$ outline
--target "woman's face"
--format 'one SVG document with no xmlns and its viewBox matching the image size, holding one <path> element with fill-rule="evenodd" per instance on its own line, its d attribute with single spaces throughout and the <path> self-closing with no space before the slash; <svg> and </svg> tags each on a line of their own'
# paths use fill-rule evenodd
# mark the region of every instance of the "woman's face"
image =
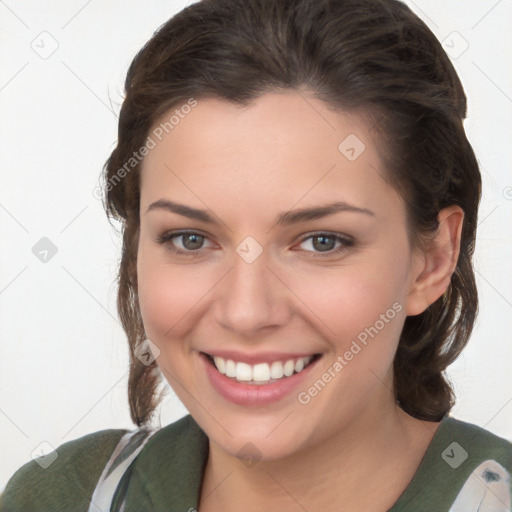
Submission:
<svg viewBox="0 0 512 512">
<path fill-rule="evenodd" d="M 382 178 L 384 171 L 372 135 L 371 126 L 360 116 L 331 111 L 318 99 L 293 92 L 265 94 L 245 109 L 219 99 L 202 99 L 179 112 L 165 128 L 156 124 L 150 135 L 153 147 L 143 161 L 140 210 L 140 234 L 137 265 L 140 306 L 147 337 L 159 348 L 158 364 L 170 385 L 212 442 L 234 456 L 250 449 L 267 460 L 288 456 L 338 434 L 359 418 L 381 418 L 394 407 L 392 363 L 405 316 L 421 312 L 412 287 L 422 268 L 422 255 L 411 251 L 407 238 L 404 202 Z M 205 354 L 215 357 L 222 374 Z M 161 120 L 168 121 L 175 109 Z"/>
</svg>

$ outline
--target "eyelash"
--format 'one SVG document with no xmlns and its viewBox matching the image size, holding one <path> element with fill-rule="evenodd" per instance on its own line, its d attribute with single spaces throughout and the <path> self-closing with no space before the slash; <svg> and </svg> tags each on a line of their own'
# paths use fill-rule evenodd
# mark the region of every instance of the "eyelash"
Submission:
<svg viewBox="0 0 512 512">
<path fill-rule="evenodd" d="M 334 239 L 342 244 L 338 248 L 322 253 L 323 252 L 305 251 L 313 254 L 312 257 L 326 257 L 336 255 L 350 247 L 353 247 L 355 244 L 354 240 L 350 238 L 327 232 L 315 232 L 303 237 L 299 243 L 299 245 L 310 239 L 321 236 Z M 171 241 L 171 251 L 178 255 L 182 255 L 188 257 L 198 257 L 201 249 L 186 251 L 181 250 L 177 248 L 172 244 L 172 240 L 181 236 L 190 235 L 198 235 L 207 240 L 207 237 L 198 232 L 192 231 L 180 231 L 176 232 L 167 232 L 158 236 L 156 241 L 160 244 L 165 244 Z"/>
</svg>

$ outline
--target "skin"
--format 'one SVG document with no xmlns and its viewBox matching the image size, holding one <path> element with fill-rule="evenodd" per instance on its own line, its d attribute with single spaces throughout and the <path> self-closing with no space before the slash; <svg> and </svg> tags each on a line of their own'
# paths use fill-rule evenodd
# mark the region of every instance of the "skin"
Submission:
<svg viewBox="0 0 512 512">
<path fill-rule="evenodd" d="M 323 102 L 304 92 L 266 93 L 245 109 L 219 99 L 202 99 L 146 156 L 142 169 L 140 223 L 137 270 L 140 305 L 147 336 L 159 349 L 157 362 L 169 384 L 210 439 L 210 451 L 203 481 L 199 511 L 321 510 L 326 511 L 386 510 L 393 505 L 412 478 L 440 423 L 420 421 L 403 412 L 394 401 L 392 363 L 405 317 L 420 313 L 445 292 L 457 260 L 463 211 L 455 205 L 439 212 L 440 227 L 434 244 L 424 251 L 409 247 L 404 200 L 382 179 L 384 172 L 369 121 L 362 115 L 330 110 Z M 234 405 L 218 395 L 209 382 L 197 353 L 217 349 L 233 349 L 252 354 L 266 351 L 319 353 L 323 356 L 303 386 L 276 403 L 263 407 Z M 296 396 L 318 380 L 366 327 L 373 326 L 396 302 L 402 308 L 308 404 L 300 404 Z M 346 211 L 288 226 L 275 225 L 278 213 L 342 200 L 372 211 L 374 215 Z M 213 226 L 157 207 L 147 212 L 149 205 L 162 198 L 207 211 L 220 222 Z M 367 146 L 357 159 L 350 162 L 337 148 L 349 134 L 355 134 Z M 320 232 L 352 237 L 355 245 L 345 246 L 330 239 L 327 253 L 305 236 Z M 235 250 L 248 235 L 254 238 L 264 251 L 253 263 L 247 263 Z M 156 240 L 162 233 L 182 229 L 192 230 L 206 237 L 202 245 L 181 236 L 160 245 Z M 250 468 L 237 457 L 238 451 L 249 442 L 254 445 L 261 459 Z M 199 246 L 194 256 L 176 254 L 172 247 L 187 251 Z"/>
</svg>

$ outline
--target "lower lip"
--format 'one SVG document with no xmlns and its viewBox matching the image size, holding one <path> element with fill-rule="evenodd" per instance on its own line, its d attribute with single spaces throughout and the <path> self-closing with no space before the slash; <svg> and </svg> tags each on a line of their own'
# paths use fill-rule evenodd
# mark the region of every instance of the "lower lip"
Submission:
<svg viewBox="0 0 512 512">
<path fill-rule="evenodd" d="M 202 361 L 209 379 L 212 385 L 219 394 L 229 401 L 236 404 L 249 406 L 250 405 L 258 406 L 277 402 L 292 392 L 311 372 L 320 358 L 319 358 L 300 372 L 272 383 L 260 385 L 241 383 L 220 373 L 212 364 L 208 358 L 204 353 L 200 353 L 200 358 Z"/>
</svg>

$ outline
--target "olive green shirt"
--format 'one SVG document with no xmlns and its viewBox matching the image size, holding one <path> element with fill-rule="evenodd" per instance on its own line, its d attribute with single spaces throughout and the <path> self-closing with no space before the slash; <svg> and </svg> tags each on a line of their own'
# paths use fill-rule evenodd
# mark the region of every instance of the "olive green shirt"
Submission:
<svg viewBox="0 0 512 512">
<path fill-rule="evenodd" d="M 478 426 L 458 420 L 448 415 L 443 419 L 412 480 L 389 512 L 512 512 L 511 495 L 512 443 Z M 191 416 L 187 416 L 161 429 L 152 436 L 126 472 L 118 487 L 127 486 L 126 512 L 191 512 L 197 510 L 201 485 L 208 454 L 208 438 Z M 121 437 L 127 430 L 113 429 L 96 432 L 61 445 L 56 450 L 58 457 L 45 469 L 35 460 L 26 463 L 10 479 L 0 501 L 0 512 L 86 512 L 90 505 L 91 497 L 102 471 Z M 119 506 L 119 501 L 114 498 L 113 507 Z"/>
</svg>

